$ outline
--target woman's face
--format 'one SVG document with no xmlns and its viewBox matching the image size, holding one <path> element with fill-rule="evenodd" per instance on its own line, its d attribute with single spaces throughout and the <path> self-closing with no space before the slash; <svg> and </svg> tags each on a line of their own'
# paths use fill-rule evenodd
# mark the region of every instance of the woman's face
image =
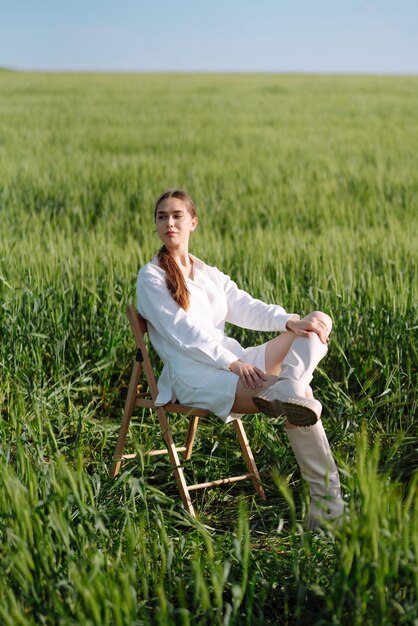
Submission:
<svg viewBox="0 0 418 626">
<path fill-rule="evenodd" d="M 188 210 L 186 205 L 180 198 L 170 197 L 163 200 L 158 206 L 155 219 L 157 231 L 160 238 L 168 250 L 187 246 L 190 234 L 196 228 L 198 221 L 197 217 L 193 217 Z"/>
</svg>

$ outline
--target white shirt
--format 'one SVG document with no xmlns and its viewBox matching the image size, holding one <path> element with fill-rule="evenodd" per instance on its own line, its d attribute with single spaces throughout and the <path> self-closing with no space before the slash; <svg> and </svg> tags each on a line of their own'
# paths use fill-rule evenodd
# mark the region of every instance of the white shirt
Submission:
<svg viewBox="0 0 418 626">
<path fill-rule="evenodd" d="M 224 334 L 225 321 L 244 328 L 261 331 L 284 331 L 287 321 L 291 316 L 280 305 L 266 304 L 238 288 L 235 282 L 216 268 L 207 265 L 193 255 L 194 279 L 185 278 L 187 287 L 190 293 L 190 307 L 186 312 L 173 299 L 166 285 L 164 271 L 158 265 L 157 257 L 140 269 L 137 281 L 137 306 L 140 313 L 148 322 L 148 329 L 151 342 L 164 364 L 163 370 L 158 382 L 159 393 L 156 402 L 157 406 L 176 400 L 172 389 L 170 372 L 174 372 L 188 384 L 194 387 L 206 385 L 219 369 L 228 370 L 231 363 L 241 358 L 243 351 L 242 347 L 235 339 L 228 337 Z"/>
</svg>

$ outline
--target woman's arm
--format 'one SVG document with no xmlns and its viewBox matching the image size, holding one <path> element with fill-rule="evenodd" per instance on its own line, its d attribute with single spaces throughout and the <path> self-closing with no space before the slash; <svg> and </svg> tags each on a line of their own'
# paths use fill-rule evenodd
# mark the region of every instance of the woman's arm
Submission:
<svg viewBox="0 0 418 626">
<path fill-rule="evenodd" d="M 204 363 L 209 364 L 220 369 L 229 369 L 229 365 L 237 359 L 236 355 L 221 345 L 219 336 L 207 329 L 203 329 L 196 324 L 187 313 L 173 299 L 166 286 L 164 278 L 150 272 L 145 272 L 141 270 L 138 277 L 137 286 L 137 301 L 138 309 L 142 316 L 147 319 L 159 334 L 167 341 L 175 345 L 181 350 L 187 351 L 196 359 Z"/>
<path fill-rule="evenodd" d="M 327 343 L 328 339 L 326 327 L 324 323 L 318 319 L 305 319 L 301 320 L 299 314 L 290 314 L 286 313 L 285 309 L 279 305 L 267 304 L 257 299 L 255 299 L 246 292 L 238 288 L 235 282 L 227 276 L 223 274 L 224 288 L 227 297 L 228 309 L 227 321 L 245 328 L 256 330 L 276 330 L 283 331 L 287 330 L 294 333 L 298 336 L 302 336 L 309 337 L 309 332 L 315 332 L 323 343 Z"/>
<path fill-rule="evenodd" d="M 288 320 L 293 319 L 299 319 L 299 316 L 294 314 L 288 314 L 283 307 L 273 304 L 267 304 L 258 299 L 253 298 L 250 294 L 238 288 L 235 282 L 228 276 L 220 272 L 223 288 L 227 299 L 228 307 L 228 311 L 226 321 L 244 328 L 262 331 L 285 331 Z"/>
</svg>

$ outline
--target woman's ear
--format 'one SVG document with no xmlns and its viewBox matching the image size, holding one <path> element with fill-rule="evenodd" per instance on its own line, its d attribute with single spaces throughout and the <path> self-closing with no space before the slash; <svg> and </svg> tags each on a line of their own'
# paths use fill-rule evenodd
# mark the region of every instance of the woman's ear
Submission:
<svg viewBox="0 0 418 626">
<path fill-rule="evenodd" d="M 198 222 L 198 218 L 199 217 L 195 216 L 192 218 L 191 231 L 193 231 L 197 228 Z"/>
</svg>

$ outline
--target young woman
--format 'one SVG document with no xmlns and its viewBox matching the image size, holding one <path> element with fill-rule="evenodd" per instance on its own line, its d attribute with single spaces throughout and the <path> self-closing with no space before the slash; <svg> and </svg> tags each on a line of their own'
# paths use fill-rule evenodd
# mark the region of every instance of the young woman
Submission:
<svg viewBox="0 0 418 626">
<path fill-rule="evenodd" d="M 303 477 L 310 485 L 311 503 L 305 524 L 310 530 L 320 526 L 324 519 L 332 520 L 340 517 L 343 511 L 338 472 L 320 418 L 322 405 L 314 398 L 309 384 L 315 367 L 327 352 L 327 343 L 332 324 L 328 315 L 317 310 L 301 319 L 295 314 L 288 314 L 281 306 L 265 303 L 252 297 L 216 268 L 209 266 L 189 253 L 189 237 L 199 224 L 195 205 L 190 195 L 182 190 L 168 189 L 156 202 L 154 215 L 157 231 L 163 245 L 158 254 L 139 271 L 137 286 L 137 304 L 140 314 L 147 320 L 151 342 L 165 365 L 158 383 L 157 405 L 162 405 L 176 399 L 185 404 L 208 409 L 226 422 L 234 418 L 234 414 L 250 414 L 260 411 L 271 416 L 286 415 L 285 428 Z M 262 345 L 244 349 L 238 342 L 224 334 L 225 321 L 245 328 L 262 331 L 280 331 L 280 335 Z"/>
</svg>

